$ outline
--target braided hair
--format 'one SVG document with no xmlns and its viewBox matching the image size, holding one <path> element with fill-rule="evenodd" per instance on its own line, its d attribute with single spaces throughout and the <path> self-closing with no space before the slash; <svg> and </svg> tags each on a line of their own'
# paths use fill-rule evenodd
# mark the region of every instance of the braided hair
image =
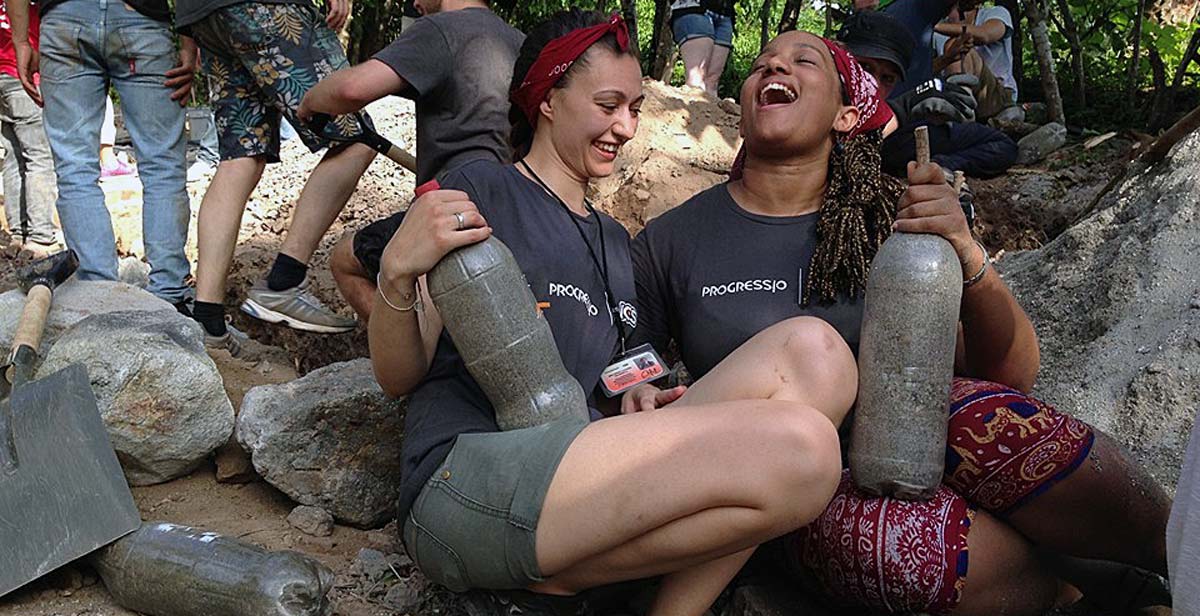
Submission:
<svg viewBox="0 0 1200 616">
<path fill-rule="evenodd" d="M 881 172 L 882 129 L 873 129 L 847 140 L 837 140 L 830 154 L 825 193 L 817 224 L 817 242 L 802 295 L 802 304 L 808 306 L 815 295 L 819 303 L 833 302 L 842 293 L 854 299 L 864 290 L 871 262 L 884 240 L 890 235 L 899 199 L 905 188 L 903 181 Z"/>
</svg>

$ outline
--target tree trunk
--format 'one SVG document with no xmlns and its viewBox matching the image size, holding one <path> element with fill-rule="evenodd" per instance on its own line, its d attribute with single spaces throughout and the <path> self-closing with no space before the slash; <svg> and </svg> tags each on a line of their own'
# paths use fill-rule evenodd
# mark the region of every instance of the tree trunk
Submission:
<svg viewBox="0 0 1200 616">
<path fill-rule="evenodd" d="M 669 25 L 669 0 L 656 0 L 652 33 L 648 55 L 650 62 L 648 68 L 648 74 L 654 78 L 666 81 L 662 76 L 672 51 L 673 45 Z"/>
<path fill-rule="evenodd" d="M 782 17 L 777 32 L 781 33 L 795 29 L 797 25 L 802 0 L 786 0 L 784 7 Z"/>
<path fill-rule="evenodd" d="M 1034 43 L 1040 71 L 1042 88 L 1046 101 L 1049 116 L 1052 121 L 1065 125 L 1065 118 L 1060 90 L 1055 72 L 1051 44 L 1045 17 L 1036 0 L 1024 0 L 1025 13 L 1030 25 L 1031 35 Z"/>
<path fill-rule="evenodd" d="M 998 0 L 996 4 L 1005 8 L 1009 11 L 1013 24 L 1012 43 L 1013 65 L 1013 75 L 1019 91 L 1023 86 L 1024 78 L 1023 50 L 1024 46 L 1024 30 L 1021 19 L 1022 11 L 1017 0 Z"/>
<path fill-rule="evenodd" d="M 1152 164 L 1162 160 L 1174 145 L 1195 130 L 1200 127 L 1200 107 L 1197 107 L 1171 127 L 1149 146 L 1141 158 L 1145 161 Z"/>
<path fill-rule="evenodd" d="M 1173 99 L 1173 91 L 1168 88 L 1165 65 L 1157 49 L 1153 46 L 1148 46 L 1147 51 L 1152 70 L 1154 89 L 1154 94 L 1148 126 L 1150 133 L 1156 132 L 1166 125 L 1167 115 Z"/>
<path fill-rule="evenodd" d="M 608 9 L 608 4 L 607 0 L 596 0 L 595 6 L 595 10 L 603 13 L 607 13 Z"/>
<path fill-rule="evenodd" d="M 760 12 L 760 51 L 765 48 L 770 39 L 770 19 L 775 2 L 774 0 L 764 0 Z"/>
<path fill-rule="evenodd" d="M 1086 75 L 1081 41 L 1076 23 L 1070 9 L 1068 0 L 1057 0 L 1058 9 L 1062 17 L 1063 33 L 1068 42 L 1071 52 L 1071 62 L 1074 80 L 1074 93 L 1076 106 L 1081 109 L 1086 107 Z"/>
<path fill-rule="evenodd" d="M 641 53 L 637 28 L 638 24 L 637 5 L 637 0 L 621 0 L 621 4 L 622 16 L 626 22 L 630 38 L 632 48 L 636 56 L 640 61 Z"/>
<path fill-rule="evenodd" d="M 1197 28 L 1193 33 L 1186 51 L 1181 60 L 1179 65 L 1176 70 L 1171 85 L 1172 91 L 1178 91 L 1186 74 L 1187 69 L 1200 49 L 1200 28 Z"/>
<path fill-rule="evenodd" d="M 1142 27 L 1144 19 L 1146 0 L 1139 0 L 1137 12 L 1135 16 L 1131 38 L 1132 54 L 1129 60 L 1126 88 L 1126 101 L 1130 104 L 1135 104 L 1134 98 L 1138 84 L 1138 72 L 1140 61 L 1140 49 L 1142 34 Z"/>
</svg>

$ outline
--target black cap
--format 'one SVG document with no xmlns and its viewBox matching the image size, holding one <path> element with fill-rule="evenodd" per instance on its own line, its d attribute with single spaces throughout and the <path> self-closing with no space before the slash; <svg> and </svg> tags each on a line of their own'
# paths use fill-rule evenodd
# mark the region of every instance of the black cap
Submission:
<svg viewBox="0 0 1200 616">
<path fill-rule="evenodd" d="M 857 56 L 890 61 L 898 67 L 902 81 L 906 76 L 906 71 L 917 43 L 914 35 L 898 20 L 884 13 L 876 11 L 865 11 L 856 13 L 847 18 L 837 36 L 850 52 Z"/>
</svg>

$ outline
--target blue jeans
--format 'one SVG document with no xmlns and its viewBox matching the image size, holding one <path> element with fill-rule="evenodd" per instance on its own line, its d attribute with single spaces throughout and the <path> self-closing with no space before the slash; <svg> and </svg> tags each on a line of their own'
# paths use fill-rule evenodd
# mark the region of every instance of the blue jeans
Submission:
<svg viewBox="0 0 1200 616">
<path fill-rule="evenodd" d="M 173 304 L 186 298 L 188 291 L 184 281 L 191 269 L 185 253 L 190 211 L 186 185 L 185 109 L 169 98 L 170 90 L 164 86 L 165 73 L 179 63 L 169 26 L 140 14 L 119 0 L 66 0 L 46 13 L 40 28 L 41 88 L 45 103 L 44 122 L 56 165 L 59 192 L 57 206 L 67 245 L 78 253 L 81 262 L 76 276 L 85 280 L 117 280 L 117 258 L 111 221 L 99 183 L 99 139 L 108 83 L 112 83 L 120 96 L 125 122 L 132 138 L 143 188 L 143 237 L 147 259 L 151 267 L 149 291 Z"/>
<path fill-rule="evenodd" d="M 695 38 L 712 38 L 716 45 L 732 48 L 733 34 L 733 18 L 710 10 L 702 13 L 697 13 L 680 15 L 674 18 L 671 24 L 674 41 L 678 45 Z"/>
<path fill-rule="evenodd" d="M 9 228 L 14 237 L 22 241 L 49 244 L 56 243 L 52 209 L 55 199 L 55 177 L 50 148 L 43 128 L 42 111 L 24 90 L 17 78 L 0 74 L 0 142 L 6 151 L 2 166 L 5 202 Z"/>
</svg>

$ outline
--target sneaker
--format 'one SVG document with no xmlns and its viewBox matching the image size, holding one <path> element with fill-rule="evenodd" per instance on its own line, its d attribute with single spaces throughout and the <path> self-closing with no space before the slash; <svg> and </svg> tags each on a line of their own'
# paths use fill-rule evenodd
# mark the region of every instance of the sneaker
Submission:
<svg viewBox="0 0 1200 616">
<path fill-rule="evenodd" d="M 272 291 L 267 285 L 265 280 L 259 280 L 249 291 L 246 299 L 241 306 L 242 311 L 256 318 L 273 323 L 283 323 L 295 329 L 320 333 L 342 333 L 354 330 L 357 326 L 357 320 L 340 316 L 331 311 L 309 292 L 307 280 L 296 287 L 280 291 Z"/>
<path fill-rule="evenodd" d="M 193 164 L 188 167 L 187 172 L 187 182 L 193 182 L 201 180 L 211 175 L 215 172 L 216 166 L 213 164 L 203 160 L 197 159 Z"/>
<path fill-rule="evenodd" d="M 108 167 L 101 166 L 101 172 L 100 177 L 102 179 L 120 176 L 135 175 L 137 170 L 134 165 L 122 159 L 118 158 L 115 165 Z"/>
<path fill-rule="evenodd" d="M 219 349 L 227 351 L 232 357 L 237 358 L 242 354 L 244 347 L 248 340 L 248 336 L 227 322 L 226 327 L 226 333 L 221 336 L 213 336 L 205 332 L 205 337 L 204 344 L 207 349 L 215 350 Z"/>
</svg>

